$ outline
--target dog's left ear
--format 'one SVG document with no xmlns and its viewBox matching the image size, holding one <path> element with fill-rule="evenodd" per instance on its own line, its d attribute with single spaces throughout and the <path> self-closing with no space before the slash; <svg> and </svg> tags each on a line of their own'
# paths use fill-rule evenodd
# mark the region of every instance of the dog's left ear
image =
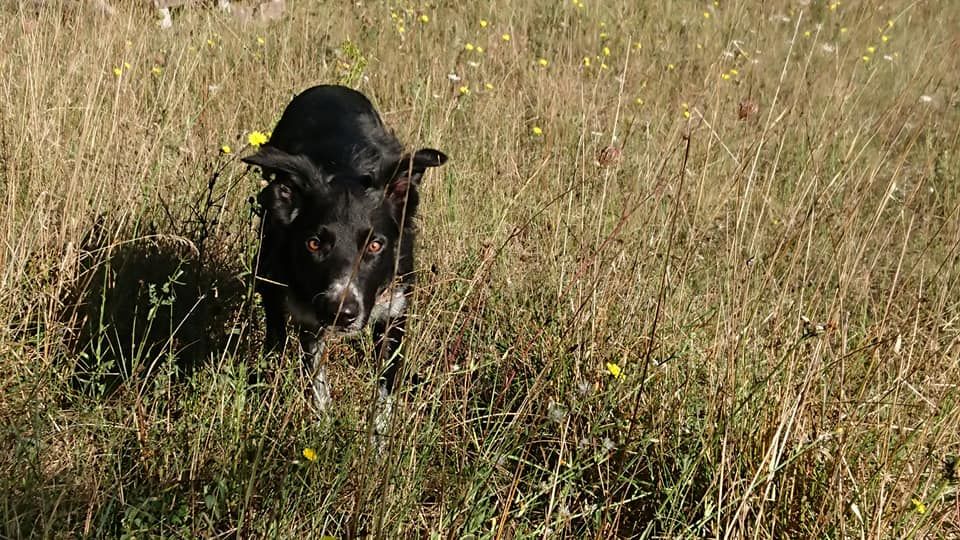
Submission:
<svg viewBox="0 0 960 540">
<path fill-rule="evenodd" d="M 429 148 L 419 150 L 412 155 L 404 155 L 392 168 L 391 175 L 386 187 L 387 196 L 396 201 L 402 201 L 409 198 L 408 193 L 417 188 L 426 170 L 431 167 L 436 167 L 444 164 L 449 159 L 443 152 Z"/>
</svg>

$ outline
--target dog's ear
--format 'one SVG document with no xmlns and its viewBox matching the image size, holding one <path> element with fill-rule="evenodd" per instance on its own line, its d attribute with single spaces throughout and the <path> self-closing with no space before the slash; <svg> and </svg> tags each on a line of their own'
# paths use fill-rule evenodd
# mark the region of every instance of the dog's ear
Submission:
<svg viewBox="0 0 960 540">
<path fill-rule="evenodd" d="M 257 196 L 257 200 L 264 210 L 264 214 L 269 217 L 271 221 L 283 227 L 288 226 L 299 214 L 302 203 L 302 197 L 299 189 L 282 181 L 270 182 Z"/>
<path fill-rule="evenodd" d="M 387 197 L 399 202 L 409 199 L 408 192 L 415 191 L 419 184 L 426 170 L 431 167 L 436 167 L 444 164 L 449 159 L 443 152 L 429 148 L 419 150 L 412 155 L 404 155 L 392 168 L 390 179 L 386 186 Z"/>
<path fill-rule="evenodd" d="M 312 186 L 324 182 L 323 172 L 308 158 L 301 154 L 289 154 L 281 150 L 268 146 L 264 146 L 255 153 L 240 160 L 246 163 L 260 167 L 265 178 L 281 173 L 300 189 L 307 189 Z"/>
<path fill-rule="evenodd" d="M 254 154 L 241 159 L 243 162 L 260 167 L 265 178 L 274 178 L 258 195 L 258 200 L 265 212 L 273 221 L 282 226 L 289 225 L 299 213 L 305 191 L 323 182 L 322 172 L 304 155 L 292 155 L 272 147 L 263 147 Z"/>
</svg>

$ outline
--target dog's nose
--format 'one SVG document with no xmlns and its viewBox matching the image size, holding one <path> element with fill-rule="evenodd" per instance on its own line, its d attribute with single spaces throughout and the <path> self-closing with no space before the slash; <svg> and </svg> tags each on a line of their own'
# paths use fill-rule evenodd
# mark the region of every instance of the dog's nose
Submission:
<svg viewBox="0 0 960 540">
<path fill-rule="evenodd" d="M 355 322 L 359 317 L 360 307 L 358 300 L 352 296 L 349 295 L 341 299 L 332 300 L 331 307 L 331 313 L 336 313 L 336 324 L 339 326 L 348 326 Z"/>
</svg>

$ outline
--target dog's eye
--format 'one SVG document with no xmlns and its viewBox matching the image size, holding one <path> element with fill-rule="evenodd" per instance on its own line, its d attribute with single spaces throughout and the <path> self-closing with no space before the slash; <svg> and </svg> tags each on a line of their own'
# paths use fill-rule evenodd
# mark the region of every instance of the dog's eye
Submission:
<svg viewBox="0 0 960 540">
<path fill-rule="evenodd" d="M 378 253 L 382 250 L 384 246 L 383 242 L 376 240 L 372 240 L 367 246 L 367 253 L 374 254 Z"/>
<path fill-rule="evenodd" d="M 320 240 L 314 237 L 306 240 L 306 249 L 312 253 L 316 253 L 319 252 L 322 246 Z"/>
</svg>

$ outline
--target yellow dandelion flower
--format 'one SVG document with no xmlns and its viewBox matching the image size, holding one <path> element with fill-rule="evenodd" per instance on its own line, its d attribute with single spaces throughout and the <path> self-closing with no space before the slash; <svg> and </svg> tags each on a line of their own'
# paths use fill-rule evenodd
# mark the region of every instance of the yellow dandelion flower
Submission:
<svg viewBox="0 0 960 540">
<path fill-rule="evenodd" d="M 609 68 L 609 67 L 606 63 L 602 63 L 601 62 L 600 67 L 601 70 L 605 70 Z"/>
<path fill-rule="evenodd" d="M 402 25 L 398 25 L 397 28 L 398 33 L 403 34 L 405 31 L 405 27 L 401 24 Z"/>
<path fill-rule="evenodd" d="M 231 154 L 232 152 L 232 148 L 228 145 L 225 144 L 220 147 L 220 152 L 225 155 Z"/>
<path fill-rule="evenodd" d="M 206 44 L 210 47 L 212 47 L 216 45 L 215 41 L 211 39 L 207 39 L 206 42 Z"/>
<path fill-rule="evenodd" d="M 543 130 L 538 126 L 533 126 L 531 131 L 534 136 L 542 136 L 543 134 Z"/>
<path fill-rule="evenodd" d="M 607 362 L 606 367 L 609 373 L 615 378 L 619 378 L 623 375 L 621 367 L 615 363 Z"/>
<path fill-rule="evenodd" d="M 590 58 L 585 56 L 583 59 L 583 66 L 586 67 L 590 67 L 591 63 L 591 62 Z"/>
<path fill-rule="evenodd" d="M 488 82 L 484 84 L 484 88 L 487 90 L 492 90 L 494 89 L 494 85 Z"/>
<path fill-rule="evenodd" d="M 480 54 L 483 54 L 484 52 L 484 48 L 480 46 L 477 46 L 476 48 L 476 52 Z"/>
<path fill-rule="evenodd" d="M 886 43 L 888 42 L 890 38 L 886 35 L 882 35 L 881 37 L 881 41 L 884 43 Z"/>
<path fill-rule="evenodd" d="M 265 39 L 262 37 L 258 36 L 256 39 L 256 43 L 261 46 L 265 45 Z"/>
<path fill-rule="evenodd" d="M 600 21 L 599 23 L 599 27 L 604 28 L 606 27 L 606 25 L 605 21 Z"/>
<path fill-rule="evenodd" d="M 430 18 L 427 14 L 423 14 L 419 17 L 419 21 L 424 24 L 429 23 L 430 19 Z"/>
<path fill-rule="evenodd" d="M 464 49 L 467 51 L 473 51 L 475 48 L 473 44 L 468 42 L 468 43 L 465 44 Z"/>
<path fill-rule="evenodd" d="M 637 41 L 634 45 L 635 49 L 638 50 L 642 49 L 642 45 L 641 42 Z"/>
<path fill-rule="evenodd" d="M 871 59 L 871 57 L 867 55 L 865 55 L 861 57 L 863 62 L 869 62 Z"/>
<path fill-rule="evenodd" d="M 309 447 L 303 448 L 302 454 L 307 460 L 313 462 L 317 461 L 318 457 L 316 451 Z"/>
<path fill-rule="evenodd" d="M 254 147 L 259 147 L 264 144 L 268 141 L 268 135 L 265 134 L 259 131 L 254 131 L 249 134 L 247 139 L 249 144 Z"/>
<path fill-rule="evenodd" d="M 160 66 L 154 66 L 151 68 L 151 72 L 153 75 L 157 75 L 157 76 L 161 74 L 163 70 Z"/>
<path fill-rule="evenodd" d="M 876 47 L 871 45 L 866 48 L 867 52 L 871 54 L 875 53 L 876 49 Z"/>
<path fill-rule="evenodd" d="M 736 76 L 740 73 L 739 72 L 737 69 L 733 68 L 729 70 L 729 73 L 734 76 Z"/>
<path fill-rule="evenodd" d="M 829 5 L 829 9 L 832 11 L 836 11 L 840 4 L 840 2 L 834 2 Z"/>
<path fill-rule="evenodd" d="M 915 511 L 919 514 L 926 514 L 926 506 L 921 500 L 916 498 L 912 498 L 911 501 L 914 507 Z"/>
<path fill-rule="evenodd" d="M 127 63 L 129 62 L 124 62 L 123 64 L 123 68 L 125 69 L 129 69 L 131 68 L 131 64 Z"/>
<path fill-rule="evenodd" d="M 848 28 L 846 27 L 841 27 L 840 29 L 840 33 L 843 34 L 848 32 Z"/>
<path fill-rule="evenodd" d="M 637 105 L 642 105 L 644 104 L 644 100 L 642 98 L 638 97 L 637 97 L 635 101 Z"/>
<path fill-rule="evenodd" d="M 602 50 L 604 56 L 609 56 L 611 55 L 611 51 L 608 46 L 607 48 L 605 45 Z"/>
<path fill-rule="evenodd" d="M 710 12 L 706 11 L 704 11 L 703 14 L 703 18 L 705 19 L 709 19 L 711 16 Z"/>
<path fill-rule="evenodd" d="M 547 67 L 549 63 L 545 58 L 539 58 L 538 60 L 538 64 L 542 67 Z"/>
<path fill-rule="evenodd" d="M 891 20 L 887 20 L 887 28 L 891 28 L 894 26 L 894 22 Z"/>
<path fill-rule="evenodd" d="M 484 19 L 480 19 L 479 24 L 481 28 L 485 28 L 487 27 L 489 23 L 488 21 Z"/>
<path fill-rule="evenodd" d="M 461 95 L 467 95 L 471 92 L 470 91 L 469 87 L 465 85 L 461 86 L 460 86 L 458 90 Z"/>
<path fill-rule="evenodd" d="M 112 71 L 113 71 L 113 73 L 116 77 L 120 77 L 122 73 L 122 69 L 119 67 L 115 66 Z"/>
<path fill-rule="evenodd" d="M 506 42 L 507 42 L 511 40 L 511 36 L 509 33 L 505 33 L 501 35 L 501 39 Z"/>
<path fill-rule="evenodd" d="M 670 62 L 667 66 L 667 69 L 672 71 L 673 70 L 675 69 L 675 65 L 671 63 Z"/>
<path fill-rule="evenodd" d="M 725 80 L 728 80 L 732 77 L 727 73 L 723 73 L 722 75 L 721 73 L 721 78 Z"/>
<path fill-rule="evenodd" d="M 608 34 L 605 32 L 600 32 L 599 37 L 600 40 L 605 40 L 608 38 Z"/>
</svg>

